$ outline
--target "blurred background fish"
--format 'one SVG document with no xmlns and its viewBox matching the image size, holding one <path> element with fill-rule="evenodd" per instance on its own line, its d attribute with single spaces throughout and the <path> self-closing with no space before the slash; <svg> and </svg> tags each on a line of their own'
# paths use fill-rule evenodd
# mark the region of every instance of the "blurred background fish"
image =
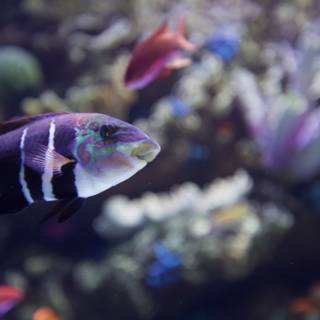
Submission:
<svg viewBox="0 0 320 320">
<path fill-rule="evenodd" d="M 20 302 L 23 298 L 23 294 L 21 290 L 15 287 L 7 285 L 0 285 L 0 316 L 4 315 Z"/>
<path fill-rule="evenodd" d="M 167 76 L 175 69 L 179 69 L 187 66 L 191 64 L 191 60 L 185 56 L 184 51 L 194 53 L 197 49 L 197 47 L 185 38 L 185 26 L 184 17 L 181 17 L 178 21 L 175 31 L 170 30 L 166 19 L 150 36 L 138 43 L 134 49 L 125 73 L 124 82 L 127 87 L 131 89 L 140 89 L 146 86 L 155 79 Z"/>
</svg>

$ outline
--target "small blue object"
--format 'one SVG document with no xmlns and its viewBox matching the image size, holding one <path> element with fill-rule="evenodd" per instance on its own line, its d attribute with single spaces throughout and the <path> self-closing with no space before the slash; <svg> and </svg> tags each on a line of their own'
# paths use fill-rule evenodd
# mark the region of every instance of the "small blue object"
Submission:
<svg viewBox="0 0 320 320">
<path fill-rule="evenodd" d="M 209 158 L 210 152 L 208 146 L 199 144 L 191 144 L 189 148 L 189 160 L 198 161 L 205 160 Z"/>
<path fill-rule="evenodd" d="M 175 268 L 180 266 L 181 264 L 181 258 L 176 255 L 166 246 L 160 242 L 159 242 L 154 245 L 154 253 L 156 257 L 165 267 L 170 268 Z"/>
<path fill-rule="evenodd" d="M 319 210 L 320 208 L 320 183 L 318 182 L 313 182 L 306 185 L 304 185 L 299 188 L 299 186 L 293 193 L 295 197 L 301 200 L 314 209 Z"/>
<path fill-rule="evenodd" d="M 173 95 L 171 95 L 168 99 L 170 105 L 173 113 L 175 116 L 182 117 L 186 116 L 190 114 L 192 110 L 190 106 L 188 104 L 178 97 Z"/>
<path fill-rule="evenodd" d="M 167 286 L 174 283 L 178 281 L 180 276 L 179 272 L 182 262 L 180 257 L 172 252 L 168 247 L 161 242 L 156 242 L 153 248 L 154 256 L 155 260 L 148 266 L 147 271 L 146 278 L 146 282 L 149 286 L 154 287 L 162 287 Z"/>
<path fill-rule="evenodd" d="M 226 32 L 220 32 L 215 34 L 209 38 L 206 44 L 206 48 L 212 53 L 221 58 L 224 62 L 228 62 L 229 61 L 238 53 L 240 46 L 240 41 L 239 37 L 236 33 Z"/>
</svg>

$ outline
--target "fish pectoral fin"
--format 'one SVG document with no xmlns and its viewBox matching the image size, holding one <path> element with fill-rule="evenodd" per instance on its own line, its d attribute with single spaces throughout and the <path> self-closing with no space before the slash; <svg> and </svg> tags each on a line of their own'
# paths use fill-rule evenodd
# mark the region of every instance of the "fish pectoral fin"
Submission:
<svg viewBox="0 0 320 320">
<path fill-rule="evenodd" d="M 180 69 L 188 66 L 191 65 L 192 62 L 190 58 L 185 57 L 182 57 L 174 59 L 173 60 L 168 63 L 167 63 L 165 67 L 171 70 L 178 69 Z"/>
<path fill-rule="evenodd" d="M 59 214 L 58 223 L 62 223 L 66 221 L 71 217 L 78 212 L 83 205 L 85 201 L 85 199 L 83 198 L 75 198 L 66 205 Z"/>
<path fill-rule="evenodd" d="M 75 161 L 64 156 L 54 150 L 51 149 L 44 145 L 38 143 L 34 143 L 29 147 L 25 150 L 24 165 L 25 165 L 32 169 L 40 174 L 42 174 L 46 171 L 52 172 L 54 175 L 61 174 L 62 170 L 62 167 L 66 165 Z"/>
</svg>

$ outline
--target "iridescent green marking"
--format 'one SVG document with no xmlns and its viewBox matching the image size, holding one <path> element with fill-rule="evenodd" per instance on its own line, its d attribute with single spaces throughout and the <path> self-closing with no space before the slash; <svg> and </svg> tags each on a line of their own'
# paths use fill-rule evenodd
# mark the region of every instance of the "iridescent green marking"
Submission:
<svg viewBox="0 0 320 320">
<path fill-rule="evenodd" d="M 99 164 L 103 163 L 107 158 L 112 158 L 113 154 L 116 150 L 122 149 L 121 153 L 125 151 L 121 146 L 121 142 L 117 142 L 109 143 L 103 140 L 100 135 L 99 130 L 104 120 L 98 117 L 91 119 L 82 119 L 80 126 L 75 128 L 76 132 L 75 155 L 76 153 L 79 163 L 89 171 L 95 173 L 99 174 Z"/>
</svg>

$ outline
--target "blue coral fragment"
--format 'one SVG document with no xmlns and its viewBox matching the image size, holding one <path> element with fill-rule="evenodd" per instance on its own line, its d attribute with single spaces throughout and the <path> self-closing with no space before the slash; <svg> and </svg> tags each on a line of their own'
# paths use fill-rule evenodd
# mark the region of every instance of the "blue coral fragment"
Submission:
<svg viewBox="0 0 320 320">
<path fill-rule="evenodd" d="M 149 265 L 147 269 L 145 282 L 150 286 L 158 288 L 163 287 L 176 283 L 180 277 L 180 273 L 179 273 L 182 262 L 182 260 L 180 256 L 172 252 L 166 245 L 161 242 L 156 242 L 153 248 L 153 252 L 155 260 Z"/>
<path fill-rule="evenodd" d="M 171 109 L 174 115 L 178 117 L 183 117 L 188 115 L 192 112 L 192 108 L 184 101 L 178 97 L 174 95 L 171 95 L 168 99 Z"/>
<path fill-rule="evenodd" d="M 231 60 L 238 53 L 240 46 L 240 40 L 237 34 L 235 33 L 218 32 L 214 34 L 207 40 L 206 46 L 207 50 L 220 58 L 225 62 L 227 62 Z"/>
</svg>

